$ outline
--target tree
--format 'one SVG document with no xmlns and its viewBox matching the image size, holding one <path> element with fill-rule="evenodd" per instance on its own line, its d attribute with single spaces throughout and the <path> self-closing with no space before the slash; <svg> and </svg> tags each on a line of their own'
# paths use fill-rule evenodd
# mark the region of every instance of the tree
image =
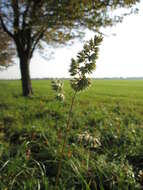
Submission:
<svg viewBox="0 0 143 190">
<path fill-rule="evenodd" d="M 107 26 L 112 24 L 116 21 L 119 21 L 110 17 L 110 12 L 115 9 L 121 7 L 129 7 L 140 0 L 109 0 L 105 1 L 101 0 L 41 0 L 0 0 L 0 21 L 4 32 L 8 34 L 13 41 L 15 45 L 16 49 L 20 62 L 20 67 L 22 82 L 23 95 L 26 96 L 32 94 L 32 89 L 29 71 L 29 64 L 35 50 L 38 46 L 42 40 L 47 42 L 48 44 L 52 42 L 57 43 L 62 43 L 80 34 L 80 28 L 85 27 L 98 31 L 102 27 Z"/>
<path fill-rule="evenodd" d="M 6 68 L 11 65 L 12 62 L 13 64 L 13 60 L 12 60 L 15 53 L 14 48 L 12 46 L 12 42 L 8 35 L 7 34 L 3 32 L 2 28 L 0 26 L 0 70 L 2 70 Z"/>
</svg>

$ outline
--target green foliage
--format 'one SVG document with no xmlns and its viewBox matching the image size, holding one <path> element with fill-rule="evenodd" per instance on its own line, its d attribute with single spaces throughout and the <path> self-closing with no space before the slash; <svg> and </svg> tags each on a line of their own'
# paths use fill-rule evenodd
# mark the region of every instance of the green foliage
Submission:
<svg viewBox="0 0 143 190">
<path fill-rule="evenodd" d="M 90 86 L 91 82 L 91 79 L 87 77 L 87 75 L 92 73 L 95 70 L 96 66 L 96 61 L 98 57 L 99 47 L 102 41 L 102 37 L 100 36 L 95 36 L 93 41 L 92 38 L 89 42 L 84 45 L 83 50 L 78 53 L 76 61 L 75 59 L 72 59 L 71 62 L 70 69 L 69 71 L 71 75 L 72 76 L 74 77 L 72 81 L 71 82 L 71 86 L 76 92 L 81 91 L 85 89 Z"/>
<path fill-rule="evenodd" d="M 69 71 L 71 76 L 74 77 L 71 81 L 71 86 L 75 92 L 78 92 L 84 90 L 88 87 L 89 87 L 91 83 L 91 79 L 87 77 L 90 74 L 95 70 L 96 66 L 96 61 L 98 57 L 99 50 L 99 46 L 101 43 L 103 38 L 100 36 L 95 36 L 93 41 L 93 39 L 92 39 L 84 45 L 83 50 L 78 53 L 76 61 L 75 59 L 72 59 L 71 62 L 70 69 Z M 57 99 L 62 100 L 64 99 L 63 90 L 63 81 L 59 80 L 53 80 L 52 83 L 52 87 L 55 92 L 58 93 L 56 97 Z"/>
</svg>

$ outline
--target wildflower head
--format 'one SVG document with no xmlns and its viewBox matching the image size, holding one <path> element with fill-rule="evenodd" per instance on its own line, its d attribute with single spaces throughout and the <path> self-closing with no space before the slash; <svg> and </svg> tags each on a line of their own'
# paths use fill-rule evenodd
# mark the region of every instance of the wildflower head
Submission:
<svg viewBox="0 0 143 190">
<path fill-rule="evenodd" d="M 85 89 L 90 86 L 91 82 L 91 80 L 88 76 L 96 69 L 96 61 L 98 57 L 99 49 L 99 45 L 100 45 L 102 41 L 102 37 L 100 36 L 95 36 L 94 39 L 92 39 L 84 45 L 83 50 L 78 53 L 76 61 L 75 59 L 73 59 L 71 60 L 70 71 L 69 69 L 70 74 L 73 78 L 71 81 L 71 86 L 76 92 L 81 91 Z"/>
<path fill-rule="evenodd" d="M 64 84 L 62 80 L 52 80 L 52 88 L 56 93 L 57 94 L 56 97 L 57 100 L 62 101 L 65 99 L 63 91 L 63 84 Z"/>
</svg>

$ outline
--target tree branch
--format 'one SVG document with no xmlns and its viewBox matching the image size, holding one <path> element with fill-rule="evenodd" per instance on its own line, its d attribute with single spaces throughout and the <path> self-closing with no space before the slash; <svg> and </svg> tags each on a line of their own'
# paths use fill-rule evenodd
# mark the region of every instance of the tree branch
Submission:
<svg viewBox="0 0 143 190">
<path fill-rule="evenodd" d="M 10 37 L 14 39 L 14 35 L 9 31 L 3 21 L 2 17 L 0 15 L 0 19 L 1 25 L 3 29 Z"/>
<path fill-rule="evenodd" d="M 40 40 L 43 36 L 44 33 L 41 33 L 38 38 L 37 38 L 33 44 L 33 46 L 31 52 L 31 58 L 32 56 L 34 51 L 36 47 L 36 46 Z"/>
<path fill-rule="evenodd" d="M 32 56 L 34 51 L 36 47 L 36 46 L 40 40 L 41 38 L 42 40 L 42 36 L 43 37 L 45 32 L 47 29 L 46 27 L 45 29 L 41 29 L 41 33 L 40 31 L 36 33 L 37 35 L 34 35 L 33 39 L 34 41 L 34 38 L 36 38 L 34 44 L 33 42 L 33 46 L 31 52 L 31 58 Z M 38 35 L 38 34 L 39 34 L 40 35 Z M 37 36 L 37 39 L 36 37 Z"/>
<path fill-rule="evenodd" d="M 19 13 L 18 0 L 12 0 L 12 5 L 14 17 L 14 23 L 13 23 L 15 31 L 19 28 Z"/>
<path fill-rule="evenodd" d="M 27 14 L 29 10 L 30 4 L 30 2 L 28 0 L 27 6 L 24 12 L 23 11 L 23 16 L 22 27 L 24 30 L 26 23 L 27 22 L 25 22 Z"/>
</svg>

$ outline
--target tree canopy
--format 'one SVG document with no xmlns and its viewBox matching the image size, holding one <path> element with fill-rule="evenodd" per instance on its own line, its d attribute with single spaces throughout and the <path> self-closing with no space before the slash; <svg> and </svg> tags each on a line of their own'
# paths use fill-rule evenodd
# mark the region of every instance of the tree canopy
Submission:
<svg viewBox="0 0 143 190">
<path fill-rule="evenodd" d="M 72 38 L 78 34 L 75 31 L 79 32 L 82 26 L 93 30 L 98 31 L 100 27 L 104 27 L 112 24 L 120 20 L 119 17 L 115 19 L 111 16 L 110 12 L 120 7 L 130 7 L 140 0 L 105 0 L 107 1 L 99 0 L 39 0 L 0 0 L 0 18 L 4 31 L 8 33 L 14 40 L 18 39 L 19 35 L 23 36 L 22 44 L 28 45 L 27 39 L 29 34 L 30 41 L 32 45 L 31 52 L 31 57 L 36 46 L 41 39 L 45 40 L 49 43 L 52 42 L 63 42 Z"/>
<path fill-rule="evenodd" d="M 32 92 L 31 84 L 30 83 L 29 66 L 30 60 L 32 57 L 35 49 L 39 46 L 41 41 L 45 41 L 49 44 L 54 43 L 61 43 L 65 42 L 73 37 L 80 36 L 80 33 L 83 28 L 88 28 L 98 32 L 101 27 L 109 26 L 116 22 L 121 20 L 111 16 L 113 15 L 110 13 L 117 8 L 122 7 L 129 8 L 140 0 L 90 0 L 28 0 L 0 0 L 0 21 L 4 32 L 12 39 L 14 43 L 16 48 L 17 54 L 20 60 L 20 65 L 22 81 L 23 93 L 25 96 Z"/>
</svg>

